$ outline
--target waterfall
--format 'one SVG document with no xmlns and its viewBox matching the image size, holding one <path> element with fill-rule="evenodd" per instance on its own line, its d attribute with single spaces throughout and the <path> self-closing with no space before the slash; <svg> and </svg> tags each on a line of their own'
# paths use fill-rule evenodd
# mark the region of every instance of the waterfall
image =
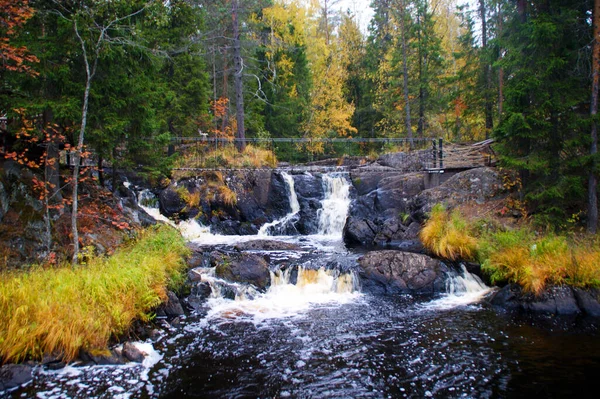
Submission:
<svg viewBox="0 0 600 399">
<path fill-rule="evenodd" d="M 292 283 L 292 269 L 271 271 L 271 285 L 265 293 L 259 293 L 250 286 L 244 284 L 230 283 L 215 277 L 211 269 L 198 268 L 202 276 L 202 281 L 209 283 L 212 291 L 211 295 L 207 302 L 209 309 L 208 318 L 235 318 L 239 317 L 250 318 L 257 322 L 261 320 L 291 316 L 301 313 L 314 305 L 323 304 L 333 305 L 346 303 L 354 300 L 360 296 L 358 278 L 355 272 L 342 273 L 338 270 L 326 269 L 309 269 L 298 266 L 295 284 Z M 235 300 L 225 298 L 232 298 L 235 294 Z"/>
<path fill-rule="evenodd" d="M 465 266 L 461 263 L 461 269 L 460 273 L 453 272 L 446 281 L 446 295 L 443 297 L 422 305 L 422 308 L 440 310 L 445 310 L 480 302 L 485 295 L 489 293 L 492 289 L 484 284 L 479 277 L 468 272 Z"/>
<path fill-rule="evenodd" d="M 261 236 L 268 236 L 274 230 L 278 232 L 284 232 L 286 227 L 289 222 L 294 221 L 296 216 L 300 210 L 300 206 L 295 189 L 293 177 L 287 173 L 282 171 L 281 175 L 286 183 L 291 211 L 282 218 L 269 223 L 264 224 L 259 230 L 258 235 Z"/>
<path fill-rule="evenodd" d="M 342 232 L 344 227 L 350 203 L 350 185 L 348 181 L 345 177 L 341 176 L 324 175 L 323 178 L 325 197 L 322 201 L 322 208 L 319 212 L 319 229 L 318 233 L 321 235 L 342 236 Z"/>
</svg>

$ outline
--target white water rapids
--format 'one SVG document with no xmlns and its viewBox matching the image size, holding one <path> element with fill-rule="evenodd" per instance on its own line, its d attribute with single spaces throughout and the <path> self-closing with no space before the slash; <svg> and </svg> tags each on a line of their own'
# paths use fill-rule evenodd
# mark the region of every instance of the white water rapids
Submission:
<svg viewBox="0 0 600 399">
<path fill-rule="evenodd" d="M 215 277 L 213 269 L 201 269 L 202 280 L 211 284 L 212 294 L 207 303 L 210 309 L 207 320 L 215 317 L 236 318 L 250 318 L 256 321 L 272 318 L 284 317 L 302 312 L 314 305 L 346 303 L 360 297 L 358 278 L 355 272 L 340 273 L 336 270 L 328 270 L 324 267 L 308 269 L 298 265 L 298 275 L 296 283 L 292 284 L 290 278 L 290 268 L 285 271 L 276 270 L 271 272 L 271 286 L 265 293 L 259 293 L 251 287 L 228 283 L 235 287 L 236 295 L 235 300 L 225 298 L 220 291 L 225 282 Z M 277 240 L 301 245 L 303 249 L 302 253 L 323 253 L 323 257 L 347 257 L 348 253 L 343 244 L 342 233 L 350 204 L 350 184 L 345 175 L 323 175 L 324 198 L 321 202 L 322 207 L 318 212 L 319 223 L 318 234 L 309 236 L 276 236 Z M 150 215 L 179 229 L 185 238 L 193 242 L 204 245 L 231 245 L 267 237 L 272 230 L 294 222 L 300 210 L 300 206 L 295 189 L 293 176 L 283 171 L 282 177 L 286 184 L 290 207 L 290 212 L 282 218 L 263 225 L 256 236 L 228 236 L 211 234 L 209 228 L 200 225 L 194 220 L 183 221 L 176 225 L 161 214 L 157 208 L 143 207 Z M 443 310 L 478 302 L 491 290 L 475 276 L 471 274 L 463 266 L 462 273 L 450 276 L 446 283 L 447 295 L 422 305 L 422 308 Z M 296 251 L 263 251 L 267 256 L 292 259 L 301 257 Z"/>
</svg>

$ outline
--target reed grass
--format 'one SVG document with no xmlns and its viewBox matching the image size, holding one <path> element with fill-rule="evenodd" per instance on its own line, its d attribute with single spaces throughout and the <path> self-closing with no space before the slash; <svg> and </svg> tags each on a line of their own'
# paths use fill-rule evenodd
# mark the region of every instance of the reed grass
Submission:
<svg viewBox="0 0 600 399">
<path fill-rule="evenodd" d="M 184 256 L 187 252 L 184 241 L 178 232 L 166 225 L 143 232 L 140 239 L 126 247 L 119 249 L 111 258 L 93 258 L 86 265 L 75 268 L 68 266 L 50 269 L 35 267 L 25 272 L 7 272 L 0 275 L 0 357 L 3 362 L 40 359 L 46 354 L 59 354 L 66 362 L 74 359 L 81 350 L 105 350 L 111 340 L 125 334 L 135 319 L 147 321 L 152 318 L 152 310 L 166 299 L 167 289 L 174 289 L 183 282 Z"/>
<path fill-rule="evenodd" d="M 434 206 L 427 222 L 420 233 L 420 238 L 426 248 L 427 248 L 435 255 L 446 259 L 453 260 L 463 259 L 468 260 L 473 258 L 476 252 L 477 240 L 470 233 L 466 220 L 462 217 L 458 211 L 448 213 L 443 205 L 438 204 Z"/>
<path fill-rule="evenodd" d="M 531 227 L 526 225 L 513 229 L 504 228 L 484 229 L 480 227 L 482 220 L 467 220 L 456 210 L 449 212 L 441 205 L 435 205 L 420 234 L 421 241 L 430 252 L 442 258 L 452 260 L 477 260 L 482 264 L 482 268 L 489 276 L 492 283 L 517 283 L 527 292 L 539 294 L 549 285 L 559 285 L 563 284 L 583 288 L 600 288 L 600 239 L 593 237 L 578 237 L 536 232 Z"/>
</svg>

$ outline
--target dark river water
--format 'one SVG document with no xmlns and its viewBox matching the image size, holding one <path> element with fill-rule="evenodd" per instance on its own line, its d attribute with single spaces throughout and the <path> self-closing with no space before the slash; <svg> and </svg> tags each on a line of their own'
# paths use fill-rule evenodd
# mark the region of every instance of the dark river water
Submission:
<svg viewBox="0 0 600 399">
<path fill-rule="evenodd" d="M 319 304 L 294 315 L 261 319 L 240 314 L 232 318 L 197 315 L 186 320 L 183 328 L 166 335 L 153 346 L 164 358 L 149 368 L 138 366 L 71 368 L 58 372 L 38 371 L 34 383 L 12 393 L 11 397 L 66 398 L 146 398 L 150 397 L 173 398 L 191 397 L 204 398 L 425 398 L 535 398 L 595 397 L 600 370 L 600 338 L 597 327 L 591 320 L 544 318 L 529 319 L 507 314 L 480 304 L 461 305 L 447 309 L 442 300 L 422 301 L 409 297 L 378 297 L 361 295 L 343 303 Z"/>
<path fill-rule="evenodd" d="M 475 282 L 471 276 L 449 280 L 455 294 L 432 299 L 407 296 L 380 297 L 359 293 L 354 274 L 341 275 L 336 271 L 299 271 L 295 286 L 286 274 L 273 274 L 271 287 L 265 295 L 239 297 L 235 302 L 219 296 L 218 281 L 207 268 L 202 280 L 211 282 L 213 294 L 204 307 L 183 320 L 181 326 L 165 330 L 157 341 L 139 344 L 148 355 L 143 365 L 70 367 L 57 371 L 36 368 L 34 381 L 15 391 L 0 396 L 48 399 L 73 398 L 391 398 L 597 398 L 600 379 L 600 336 L 597 320 L 580 318 L 528 317 L 511 314 L 486 306 L 485 295 L 490 289 Z M 341 179 L 328 182 L 332 192 L 324 199 L 322 220 L 324 236 L 277 238 L 301 244 L 303 250 L 268 253 L 274 268 L 278 262 L 294 262 L 298 265 L 326 265 L 333 260 L 343 264 L 355 262 L 358 255 L 347 251 L 341 242 L 341 231 L 349 203 L 347 184 Z M 214 236 L 188 223 L 183 230 L 189 238 L 209 245 L 230 244 L 251 238 Z M 294 221 L 291 213 L 284 222 Z M 292 210 L 298 208 L 291 197 Z"/>
</svg>

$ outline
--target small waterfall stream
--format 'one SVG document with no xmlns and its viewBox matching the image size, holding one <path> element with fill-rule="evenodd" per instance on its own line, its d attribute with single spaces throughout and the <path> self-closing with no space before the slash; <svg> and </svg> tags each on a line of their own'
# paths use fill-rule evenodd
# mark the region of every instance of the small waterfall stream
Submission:
<svg viewBox="0 0 600 399">
<path fill-rule="evenodd" d="M 345 176 L 329 175 L 323 175 L 323 181 L 325 192 L 325 197 L 322 202 L 322 208 L 319 212 L 319 234 L 324 235 L 335 236 L 341 238 L 347 215 L 350 203 L 350 184 L 348 180 Z"/>
<path fill-rule="evenodd" d="M 283 231 L 288 223 L 293 223 L 295 220 L 297 215 L 300 210 L 300 206 L 295 189 L 293 177 L 286 172 L 282 171 L 281 173 L 282 177 L 286 183 L 291 211 L 282 218 L 269 223 L 264 224 L 258 231 L 259 236 L 275 235 L 270 233 Z"/>
</svg>

